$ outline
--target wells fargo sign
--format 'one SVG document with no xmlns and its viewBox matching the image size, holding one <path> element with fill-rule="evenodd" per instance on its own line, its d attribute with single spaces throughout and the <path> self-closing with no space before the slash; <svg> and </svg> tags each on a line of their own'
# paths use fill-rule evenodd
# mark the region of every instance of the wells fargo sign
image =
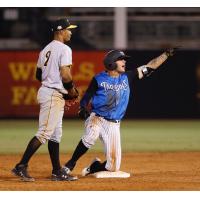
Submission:
<svg viewBox="0 0 200 200">
<path fill-rule="evenodd" d="M 1 70 L 0 81 L 0 102 L 0 117 L 34 117 L 38 116 L 39 108 L 37 101 L 37 91 L 41 84 L 35 79 L 36 64 L 39 52 L 34 51 L 30 51 L 20 52 L 0 52 L 0 66 Z M 83 52 L 79 51 L 77 52 L 73 52 L 73 65 L 72 69 L 73 79 L 79 91 L 81 96 L 82 96 L 88 85 L 93 76 L 97 73 L 103 70 L 103 65 L 102 61 L 104 56 L 104 52 Z M 79 104 L 75 104 L 77 105 L 72 106 L 69 110 L 65 111 L 65 116 L 76 116 Z"/>
</svg>

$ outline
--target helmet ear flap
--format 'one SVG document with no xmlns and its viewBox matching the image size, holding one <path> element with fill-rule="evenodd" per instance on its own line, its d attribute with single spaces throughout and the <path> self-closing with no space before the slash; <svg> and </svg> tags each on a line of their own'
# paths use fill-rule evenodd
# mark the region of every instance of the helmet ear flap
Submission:
<svg viewBox="0 0 200 200">
<path fill-rule="evenodd" d="M 109 70 L 114 70 L 118 67 L 117 66 L 116 62 L 112 62 L 114 63 L 110 63 L 108 69 Z"/>
<path fill-rule="evenodd" d="M 117 65 L 115 61 L 114 63 L 112 63 L 114 71 L 117 67 Z"/>
</svg>

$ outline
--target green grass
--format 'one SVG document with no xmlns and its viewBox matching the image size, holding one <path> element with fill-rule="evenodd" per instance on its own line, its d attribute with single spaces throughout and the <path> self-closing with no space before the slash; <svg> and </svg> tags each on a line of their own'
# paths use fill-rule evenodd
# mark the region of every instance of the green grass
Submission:
<svg viewBox="0 0 200 200">
<path fill-rule="evenodd" d="M 123 152 L 128 151 L 161 151 L 200 151 L 200 120 L 124 120 L 121 124 L 121 132 L 122 146 Z M 20 153 L 24 151 L 29 141 L 37 131 L 38 121 L 36 120 L 0 120 L 0 153 Z M 63 125 L 63 136 L 61 144 L 61 152 L 72 152 L 76 146 L 80 139 L 84 131 L 84 122 L 77 120 L 64 120 Z M 102 144 L 98 141 L 96 145 L 90 151 L 103 151 Z M 39 150 L 40 153 L 47 153 L 47 145 L 43 145 Z"/>
</svg>

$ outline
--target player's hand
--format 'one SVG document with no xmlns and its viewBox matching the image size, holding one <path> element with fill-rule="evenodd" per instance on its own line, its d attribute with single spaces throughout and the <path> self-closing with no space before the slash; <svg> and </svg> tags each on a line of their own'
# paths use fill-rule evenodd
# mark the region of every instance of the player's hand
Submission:
<svg viewBox="0 0 200 200">
<path fill-rule="evenodd" d="M 72 87 L 74 88 L 68 90 L 68 95 L 72 97 L 73 98 L 78 98 L 79 94 L 79 93 L 76 87 Z"/>
<path fill-rule="evenodd" d="M 68 94 L 63 94 L 63 98 L 66 100 L 74 100 L 78 99 L 79 95 L 79 93 L 76 87 L 71 88 L 73 89 L 68 90 Z"/>
<path fill-rule="evenodd" d="M 166 49 L 165 52 L 168 57 L 171 56 L 173 56 L 174 55 L 176 51 L 180 49 L 180 46 L 176 46 L 178 47 L 174 47 Z"/>
<path fill-rule="evenodd" d="M 65 110 L 69 110 L 71 106 L 79 102 L 79 100 L 77 97 L 76 99 L 70 100 L 66 100 L 65 103 Z"/>
<path fill-rule="evenodd" d="M 88 118 L 90 114 L 87 110 L 86 108 L 82 107 L 80 107 L 78 112 L 78 116 L 82 119 L 87 119 Z"/>
</svg>

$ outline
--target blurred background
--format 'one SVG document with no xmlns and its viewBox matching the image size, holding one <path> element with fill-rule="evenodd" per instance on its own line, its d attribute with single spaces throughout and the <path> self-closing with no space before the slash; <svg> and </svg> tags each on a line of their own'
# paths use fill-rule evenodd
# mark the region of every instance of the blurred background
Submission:
<svg viewBox="0 0 200 200">
<path fill-rule="evenodd" d="M 112 49 L 121 49 L 133 57 L 127 64 L 127 69 L 131 70 L 145 64 L 162 53 L 167 47 L 182 46 L 181 50 L 167 60 L 151 77 L 138 81 L 134 81 L 127 111 L 122 124 L 122 141 L 123 151 L 199 151 L 200 136 L 199 132 L 200 126 L 199 120 L 200 116 L 200 8 L 163 7 L 159 8 L 131 7 L 83 7 L 48 7 L 15 7 L 0 7 L 0 14 L 0 102 L 0 130 L 1 134 L 0 147 L 0 153 L 18 153 L 23 152 L 29 140 L 37 130 L 39 109 L 36 97 L 40 83 L 34 78 L 39 51 L 52 39 L 52 33 L 50 27 L 52 21 L 62 17 L 68 17 L 72 25 L 77 23 L 78 27 L 73 33 L 71 41 L 68 45 L 73 49 L 73 63 L 72 72 L 74 81 L 79 91 L 82 96 L 93 76 L 104 69 L 102 61 L 106 52 Z M 65 112 L 63 124 L 63 136 L 61 148 L 61 152 L 68 152 L 73 151 L 84 130 L 84 122 L 77 117 L 78 103 Z M 97 144 L 93 150 L 102 151 L 102 146 Z M 40 152 L 47 152 L 47 148 L 43 146 Z"/>
<path fill-rule="evenodd" d="M 0 9 L 0 66 L 1 70 L 0 81 L 0 118 L 37 118 L 39 110 L 36 99 L 37 91 L 40 85 L 34 78 L 35 70 L 39 51 L 52 39 L 52 35 L 50 27 L 52 21 L 62 17 L 68 17 L 72 24 L 77 24 L 78 28 L 74 30 L 71 42 L 69 44 L 73 51 L 73 66 L 72 71 L 75 82 L 81 94 L 85 91 L 91 78 L 97 73 L 104 70 L 102 61 L 106 51 L 113 49 L 121 49 L 133 57 L 127 64 L 127 69 L 131 70 L 146 63 L 155 57 L 160 55 L 166 48 L 177 46 L 182 46 L 181 50 L 173 57 L 169 59 L 150 77 L 141 81 L 135 81 L 126 115 L 125 118 L 200 118 L 200 23 L 200 8 L 183 8 L 179 7 L 169 8 L 164 7 L 160 8 L 130 7 L 125 8 L 103 7 L 63 7 L 61 8 L 53 7 L 47 8 L 27 7 L 5 7 Z M 65 118 L 76 118 L 78 105 L 74 105 L 69 111 L 65 112 Z"/>
</svg>

